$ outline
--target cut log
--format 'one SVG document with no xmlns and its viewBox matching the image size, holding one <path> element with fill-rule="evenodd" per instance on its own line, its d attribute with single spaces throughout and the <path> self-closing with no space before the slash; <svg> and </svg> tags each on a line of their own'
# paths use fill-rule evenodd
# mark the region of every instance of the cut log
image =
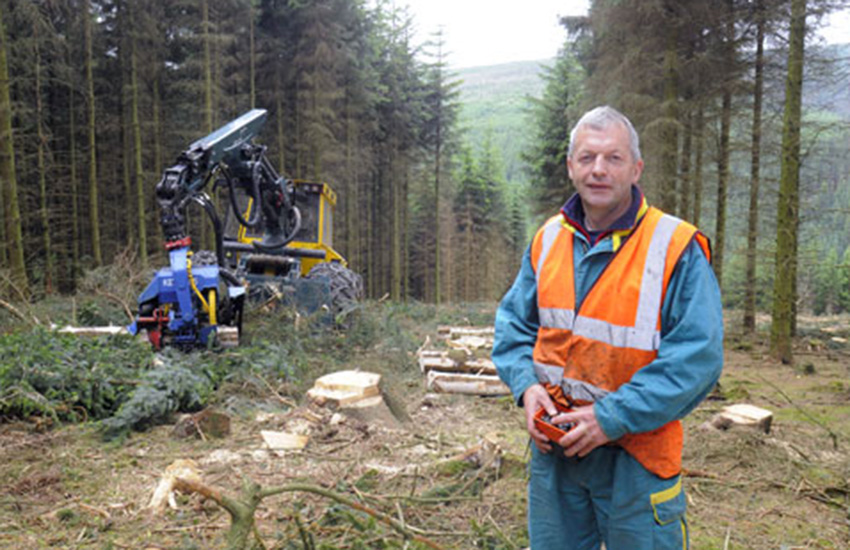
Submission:
<svg viewBox="0 0 850 550">
<path fill-rule="evenodd" d="M 734 426 L 740 426 L 754 428 L 766 433 L 770 432 L 773 415 L 771 411 L 747 404 L 737 404 L 726 407 L 712 419 L 710 423 L 714 428 L 726 430 Z"/>
<path fill-rule="evenodd" d="M 468 327 L 446 326 L 440 326 L 438 329 L 438 333 L 441 337 L 455 339 L 466 335 L 479 336 L 487 336 L 492 337 L 494 334 L 494 327 Z"/>
<path fill-rule="evenodd" d="M 447 341 L 447 345 L 452 348 L 456 349 L 471 350 L 475 350 L 484 348 L 491 349 L 493 345 L 493 336 L 464 335 L 457 338 L 452 338 Z"/>
<path fill-rule="evenodd" d="M 449 373 L 430 371 L 427 376 L 427 388 L 432 391 L 443 393 L 454 393 L 476 395 L 505 395 L 510 394 L 510 390 L 497 376 Z"/>
<path fill-rule="evenodd" d="M 496 375 L 497 372 L 494 364 L 488 359 L 469 359 L 462 361 L 456 361 L 449 357 L 445 353 L 441 356 L 437 357 L 419 357 L 419 363 L 420 369 L 426 373 L 432 371 Z"/>
<path fill-rule="evenodd" d="M 307 444 L 309 439 L 307 435 L 302 435 L 285 432 L 262 430 L 260 433 L 267 447 L 273 452 L 279 456 L 285 456 L 285 451 L 302 450 Z"/>
<path fill-rule="evenodd" d="M 59 329 L 57 332 L 73 334 L 79 336 L 91 336 L 114 335 L 120 334 L 123 335 L 128 335 L 130 334 L 126 328 L 122 326 L 111 326 L 89 327 L 78 327 L 66 326 Z"/>
<path fill-rule="evenodd" d="M 451 372 L 456 371 L 458 367 L 458 363 L 445 355 L 435 357 L 431 356 L 420 356 L 419 360 L 419 364 L 421 371 L 426 373 L 432 370 L 443 371 L 447 371 Z"/>
<path fill-rule="evenodd" d="M 308 397 L 320 405 L 332 404 L 338 407 L 351 406 L 359 401 L 375 397 L 380 398 L 380 374 L 357 371 L 341 371 L 326 375 L 317 379 L 313 387 L 307 393 Z"/>
</svg>

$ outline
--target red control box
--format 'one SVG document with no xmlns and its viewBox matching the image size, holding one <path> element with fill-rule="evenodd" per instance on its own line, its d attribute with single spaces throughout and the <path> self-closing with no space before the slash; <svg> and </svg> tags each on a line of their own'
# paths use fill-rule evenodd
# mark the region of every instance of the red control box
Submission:
<svg viewBox="0 0 850 550">
<path fill-rule="evenodd" d="M 573 427 L 572 423 L 556 425 L 551 423 L 549 415 L 544 408 L 540 408 L 535 414 L 534 419 L 534 423 L 536 428 L 547 436 L 552 442 L 556 443 Z M 564 409 L 558 407 L 559 413 L 566 412 L 571 412 L 571 409 Z"/>
</svg>

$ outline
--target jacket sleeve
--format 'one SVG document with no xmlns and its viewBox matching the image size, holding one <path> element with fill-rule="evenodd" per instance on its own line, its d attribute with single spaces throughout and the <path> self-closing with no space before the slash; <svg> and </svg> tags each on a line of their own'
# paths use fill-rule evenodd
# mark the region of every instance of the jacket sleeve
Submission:
<svg viewBox="0 0 850 550">
<path fill-rule="evenodd" d="M 671 421 L 682 418 L 695 408 L 708 394 L 720 377 L 723 360 L 723 321 L 719 287 L 709 263 L 697 244 L 693 241 L 685 251 L 671 278 L 662 309 L 661 341 L 657 358 L 634 374 L 630 381 L 595 404 L 596 417 L 606 435 L 615 441 L 627 433 L 639 433 L 653 430 Z"/>
<path fill-rule="evenodd" d="M 500 378 L 509 386 L 517 404 L 522 406 L 522 396 L 526 389 L 537 382 L 533 366 L 533 351 L 538 331 L 539 323 L 536 294 L 536 279 L 531 266 L 530 245 L 523 256 L 520 269 L 515 281 L 502 300 L 496 314 L 494 343 L 492 357 Z"/>
</svg>

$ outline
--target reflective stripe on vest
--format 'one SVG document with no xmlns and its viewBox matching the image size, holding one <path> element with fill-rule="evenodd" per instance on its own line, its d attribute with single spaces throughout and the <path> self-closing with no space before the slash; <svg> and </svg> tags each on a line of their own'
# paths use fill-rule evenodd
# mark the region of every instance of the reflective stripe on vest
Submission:
<svg viewBox="0 0 850 550">
<path fill-rule="evenodd" d="M 672 236 L 680 221 L 672 216 L 663 214 L 652 236 L 642 274 L 640 295 L 634 327 L 620 326 L 596 319 L 580 316 L 576 317 L 574 309 L 539 308 L 539 319 L 541 327 L 570 330 L 578 335 L 604 342 L 615 347 L 625 347 L 648 351 L 656 351 L 660 344 L 660 332 L 656 327 L 662 299 L 665 259 Z M 537 262 L 536 279 L 539 288 L 542 269 L 556 238 L 562 229 L 561 225 L 549 222 L 543 229 L 541 254 Z"/>
<path fill-rule="evenodd" d="M 650 207 L 624 244 L 618 249 L 583 301 L 577 312 L 573 258 L 574 232 L 558 217 L 550 219 L 538 233 L 532 246 L 532 265 L 535 269 L 540 327 L 534 351 L 535 374 L 554 399 L 569 406 L 588 404 L 599 400 L 629 381 L 636 371 L 655 360 L 661 343 L 661 311 L 669 280 L 680 257 L 694 236 L 708 258 L 711 254 L 708 242 L 693 226 Z M 626 435 L 617 442 L 649 470 L 663 478 L 678 474 L 681 467 L 682 428 L 679 422 L 671 422 L 651 432 Z"/>
</svg>

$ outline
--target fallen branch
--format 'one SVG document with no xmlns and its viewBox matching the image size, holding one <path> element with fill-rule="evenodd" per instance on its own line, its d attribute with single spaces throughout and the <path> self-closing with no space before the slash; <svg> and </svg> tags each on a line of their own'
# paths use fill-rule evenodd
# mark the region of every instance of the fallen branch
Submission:
<svg viewBox="0 0 850 550">
<path fill-rule="evenodd" d="M 10 303 L 0 299 L 0 305 L 9 311 L 14 315 L 24 322 L 28 324 L 40 324 L 37 318 L 28 319 L 23 313 Z"/>
<path fill-rule="evenodd" d="M 128 305 L 123 299 L 118 296 L 107 291 L 101 289 L 97 289 L 96 293 L 105 297 L 120 305 L 123 309 L 125 313 L 128 317 L 130 321 L 133 321 L 135 318 Z"/>
<path fill-rule="evenodd" d="M 248 546 L 248 539 L 253 534 L 262 546 L 256 528 L 254 515 L 258 506 L 265 498 L 287 492 L 306 492 L 325 497 L 365 513 L 390 526 L 406 539 L 414 540 L 436 550 L 443 549 L 437 543 L 421 535 L 415 533 L 415 529 L 379 511 L 374 510 L 344 496 L 314 485 L 296 484 L 264 489 L 258 485 L 247 480 L 243 484 L 242 495 L 239 499 L 228 496 L 219 489 L 194 481 L 177 477 L 174 487 L 182 491 L 197 493 L 215 502 L 229 513 L 231 517 L 230 529 L 226 537 L 228 550 L 245 550 Z"/>
</svg>

